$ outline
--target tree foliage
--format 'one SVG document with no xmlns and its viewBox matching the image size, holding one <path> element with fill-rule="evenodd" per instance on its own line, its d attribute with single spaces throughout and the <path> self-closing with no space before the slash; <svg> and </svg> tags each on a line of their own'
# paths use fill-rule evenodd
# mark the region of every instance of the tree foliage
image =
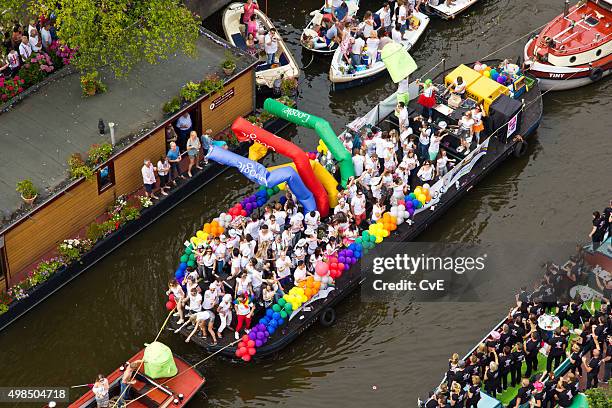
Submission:
<svg viewBox="0 0 612 408">
<path fill-rule="evenodd" d="M 36 15 L 56 15 L 56 25 L 59 38 L 71 48 L 78 48 L 73 64 L 82 72 L 93 72 L 104 66 L 108 66 L 116 76 L 124 76 L 138 63 L 144 61 L 155 63 L 178 51 L 191 55 L 195 54 L 195 44 L 198 34 L 198 21 L 179 0 L 32 0 L 30 10 Z"/>
</svg>

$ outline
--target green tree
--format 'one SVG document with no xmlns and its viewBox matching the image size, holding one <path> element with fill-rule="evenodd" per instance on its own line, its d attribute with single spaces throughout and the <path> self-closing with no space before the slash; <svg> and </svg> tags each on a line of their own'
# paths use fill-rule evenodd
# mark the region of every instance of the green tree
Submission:
<svg viewBox="0 0 612 408">
<path fill-rule="evenodd" d="M 12 30 L 15 22 L 17 21 L 23 25 L 27 26 L 30 16 L 27 5 L 28 5 L 28 0 L 0 0 L 0 31 L 3 35 L 6 32 L 12 35 Z M 3 53 L 7 51 L 3 49 L 2 43 L 0 45 L 0 51 Z"/>
<path fill-rule="evenodd" d="M 198 21 L 179 0 L 32 0 L 30 10 L 34 15 L 56 15 L 56 25 L 59 38 L 72 49 L 77 47 L 78 51 L 73 63 L 81 72 L 96 72 L 100 67 L 108 66 L 116 76 L 124 76 L 139 62 L 146 61 L 153 64 L 180 50 L 191 56 L 195 53 L 195 44 L 198 34 Z"/>
</svg>

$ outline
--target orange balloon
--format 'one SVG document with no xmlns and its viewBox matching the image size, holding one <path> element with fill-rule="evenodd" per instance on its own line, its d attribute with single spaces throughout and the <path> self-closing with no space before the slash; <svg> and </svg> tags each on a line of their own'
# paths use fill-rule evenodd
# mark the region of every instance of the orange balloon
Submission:
<svg viewBox="0 0 612 408">
<path fill-rule="evenodd" d="M 214 219 L 211 223 L 211 226 L 214 227 L 218 227 L 219 225 L 217 221 L 215 220 Z"/>
<path fill-rule="evenodd" d="M 312 294 L 312 289 L 308 288 L 306 288 L 304 292 L 305 294 L 308 298 L 312 297 L 313 293 Z"/>
<path fill-rule="evenodd" d="M 222 234 L 225 230 L 225 228 L 220 226 L 218 228 L 219 233 Z"/>
<path fill-rule="evenodd" d="M 205 223 L 207 224 L 204 224 L 203 231 L 206 233 L 210 233 L 211 231 L 211 225 L 209 223 Z"/>
<path fill-rule="evenodd" d="M 318 291 L 320 289 L 321 283 L 320 281 L 315 281 L 314 284 L 314 288 Z"/>
</svg>

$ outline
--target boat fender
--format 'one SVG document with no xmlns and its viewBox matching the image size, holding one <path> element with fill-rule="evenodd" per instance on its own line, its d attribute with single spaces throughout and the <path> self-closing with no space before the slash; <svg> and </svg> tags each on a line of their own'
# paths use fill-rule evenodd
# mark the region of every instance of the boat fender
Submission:
<svg viewBox="0 0 612 408">
<path fill-rule="evenodd" d="M 515 146 L 513 153 L 515 157 L 519 158 L 525 155 L 527 151 L 528 145 L 526 141 L 523 140 L 518 142 Z"/>
<path fill-rule="evenodd" d="M 589 75 L 589 77 L 593 82 L 597 82 L 598 81 L 602 78 L 603 74 L 603 69 L 600 67 L 594 67 L 596 68 L 591 68 Z"/>
<path fill-rule="evenodd" d="M 320 317 L 320 322 L 322 326 L 326 327 L 330 327 L 335 322 L 336 318 L 336 313 L 334 309 L 330 307 L 327 307 L 322 313 Z"/>
</svg>

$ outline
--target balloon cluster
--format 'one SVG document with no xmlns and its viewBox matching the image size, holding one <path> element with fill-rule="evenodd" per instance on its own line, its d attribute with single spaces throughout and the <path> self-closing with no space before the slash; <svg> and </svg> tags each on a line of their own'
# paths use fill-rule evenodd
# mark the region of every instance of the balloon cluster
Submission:
<svg viewBox="0 0 612 408">
<path fill-rule="evenodd" d="M 499 83 L 505 85 L 510 78 L 503 72 L 501 72 L 494 68 L 489 67 L 485 64 L 476 63 L 473 69 L 480 73 L 484 76 L 498 82 Z"/>
<path fill-rule="evenodd" d="M 423 186 L 417 186 L 414 191 L 406 196 L 404 201 L 406 209 L 412 215 L 414 212 L 414 210 L 422 208 L 425 204 L 431 201 L 431 195 L 428 184 Z M 412 212 L 410 211 L 412 208 Z"/>
<path fill-rule="evenodd" d="M 168 311 L 172 311 L 176 306 L 176 300 L 174 294 L 170 293 L 169 296 L 168 300 L 165 305 L 165 306 Z"/>
<path fill-rule="evenodd" d="M 392 206 L 389 211 L 392 216 L 396 218 L 397 222 L 397 225 L 401 225 L 405 220 L 413 216 L 414 212 L 414 208 L 407 209 L 405 204 L 405 200 L 401 199 L 403 200 L 398 200 L 398 204 L 396 206 Z"/>
<path fill-rule="evenodd" d="M 243 335 L 240 342 L 237 345 L 235 355 L 243 360 L 247 362 L 251 360 L 252 356 L 256 354 L 256 348 L 257 343 L 264 344 L 259 340 L 257 338 L 257 334 L 260 334 L 263 339 L 264 335 L 263 332 L 257 331 L 257 326 L 247 335 Z"/>
<path fill-rule="evenodd" d="M 347 248 L 339 251 L 337 261 L 338 277 L 341 276 L 342 272 L 348 270 L 353 264 L 357 263 L 358 259 L 355 255 L 356 250 L 351 249 Z M 330 274 L 332 278 L 336 279 L 333 275 L 333 268 Z M 334 265 L 330 265 L 330 268 Z"/>
<path fill-rule="evenodd" d="M 356 238 L 355 242 L 359 247 L 359 252 L 360 254 L 362 250 L 366 255 L 368 253 L 370 249 L 374 248 L 376 240 L 376 236 L 375 235 L 371 235 L 368 231 L 363 231 L 361 236 Z"/>
<path fill-rule="evenodd" d="M 180 258 L 180 263 L 178 268 L 175 272 L 175 276 L 176 280 L 180 283 L 183 281 L 187 267 L 196 268 L 196 256 L 193 250 L 192 243 L 191 245 L 186 246 L 183 253 Z"/>
<path fill-rule="evenodd" d="M 305 280 L 303 280 L 298 283 L 298 287 L 302 288 L 304 290 L 304 294 L 309 301 L 314 295 L 318 293 L 318 292 L 321 287 L 321 280 L 316 281 L 314 276 L 310 276 Z"/>
</svg>

